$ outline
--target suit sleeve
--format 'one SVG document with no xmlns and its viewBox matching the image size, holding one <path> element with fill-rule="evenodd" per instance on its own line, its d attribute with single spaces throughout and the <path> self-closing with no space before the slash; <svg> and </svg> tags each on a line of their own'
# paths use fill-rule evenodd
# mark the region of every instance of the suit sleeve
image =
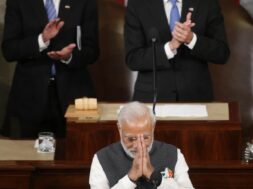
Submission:
<svg viewBox="0 0 253 189">
<path fill-rule="evenodd" d="M 72 68 L 78 68 L 83 67 L 87 65 L 95 63 L 97 59 L 99 54 L 98 35 L 98 17 L 96 0 L 88 0 L 83 11 L 83 17 L 81 27 L 81 39 L 82 47 L 80 51 L 77 47 L 73 50 L 72 57 L 71 61 L 68 66 Z"/>
<path fill-rule="evenodd" d="M 24 36 L 22 28 L 23 28 L 22 23 L 22 18 L 17 0 L 7 0 L 6 3 L 5 23 L 4 30 L 2 46 L 3 54 L 7 61 L 16 61 L 29 58 L 32 58 L 40 55 L 38 43 L 38 35 L 40 34 L 36 34 L 28 36 Z"/>
<path fill-rule="evenodd" d="M 198 35 L 197 33 L 197 41 L 195 46 L 192 51 L 192 55 L 203 60 L 219 64 L 224 64 L 228 60 L 230 52 L 227 42 L 227 40 L 224 23 L 224 19 L 223 17 L 218 3 L 217 0 L 210 0 L 209 3 L 209 7 L 210 7 L 207 20 L 206 26 L 206 31 L 205 35 Z"/>
<path fill-rule="evenodd" d="M 138 15 L 138 13 L 135 8 L 138 6 L 134 0 L 129 0 L 126 12 L 125 21 L 124 35 L 125 39 L 126 63 L 129 68 L 134 71 L 151 71 L 153 68 L 153 64 L 152 62 L 153 58 L 152 45 L 147 38 L 147 36 L 144 29 L 143 30 L 143 25 L 142 21 Z M 158 42 L 156 46 L 157 69 L 169 68 L 170 66 L 169 60 L 167 58 L 164 48 L 164 44 Z"/>
</svg>

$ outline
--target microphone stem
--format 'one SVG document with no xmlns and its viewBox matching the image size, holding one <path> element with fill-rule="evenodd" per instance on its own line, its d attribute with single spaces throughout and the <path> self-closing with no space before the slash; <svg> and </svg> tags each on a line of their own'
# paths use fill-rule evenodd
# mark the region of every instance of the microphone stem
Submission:
<svg viewBox="0 0 253 189">
<path fill-rule="evenodd" d="M 154 39 L 153 41 L 152 39 L 153 53 L 153 88 L 154 92 L 153 103 L 153 112 L 155 116 L 156 114 L 155 110 L 157 99 L 157 94 L 156 79 L 157 81 L 156 74 L 156 46 L 155 42 L 156 44 L 156 39 Z"/>
</svg>

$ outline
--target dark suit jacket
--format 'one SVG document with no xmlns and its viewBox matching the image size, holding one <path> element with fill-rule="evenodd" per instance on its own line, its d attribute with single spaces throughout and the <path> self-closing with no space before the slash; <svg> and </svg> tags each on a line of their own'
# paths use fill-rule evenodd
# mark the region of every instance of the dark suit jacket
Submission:
<svg viewBox="0 0 253 189">
<path fill-rule="evenodd" d="M 217 0 L 183 0 L 183 4 L 181 18 L 181 22 L 186 21 L 186 15 L 190 7 L 194 8 L 192 17 L 192 21 L 196 23 L 196 26 L 192 28 L 193 32 L 197 35 L 197 41 L 195 46 L 191 51 L 187 46 L 183 45 L 177 50 L 177 55 L 168 61 L 164 48 L 165 43 L 171 40 L 172 36 L 170 30 L 164 7 L 163 0 L 129 0 L 125 21 L 125 34 L 126 62 L 129 68 L 134 71 L 138 71 L 138 76 L 135 85 L 134 95 L 133 99 L 143 101 L 152 101 L 153 97 L 152 53 L 152 47 L 149 35 L 151 28 L 156 28 L 159 33 L 159 38 L 156 46 L 157 64 L 157 76 L 158 100 L 162 101 L 167 100 L 194 101 L 209 101 L 213 99 L 212 86 L 210 75 L 208 68 L 208 62 L 220 64 L 224 64 L 227 60 L 229 56 L 229 49 L 227 43 L 223 18 Z"/>
<path fill-rule="evenodd" d="M 59 61 L 55 61 L 56 71 L 56 78 L 60 103 L 63 113 L 65 113 L 68 104 L 78 97 L 89 96 L 95 96 L 90 77 L 86 67 L 96 61 L 99 53 L 98 44 L 98 32 L 97 13 L 96 0 L 61 0 L 60 4 L 58 17 L 65 22 L 65 23 L 59 34 L 50 42 L 50 46 L 42 52 L 39 52 L 38 37 L 48 22 L 47 14 L 44 5 L 43 0 L 7 0 L 4 34 L 2 46 L 3 54 L 8 61 L 17 61 L 17 64 L 10 93 L 7 111 L 7 116 L 12 117 L 21 118 L 26 120 L 41 121 L 46 104 L 51 67 L 53 61 L 46 54 L 48 51 L 61 49 L 68 44 L 77 42 L 77 26 L 81 26 L 81 50 L 75 48 L 72 54 L 72 61 L 67 65 Z"/>
</svg>

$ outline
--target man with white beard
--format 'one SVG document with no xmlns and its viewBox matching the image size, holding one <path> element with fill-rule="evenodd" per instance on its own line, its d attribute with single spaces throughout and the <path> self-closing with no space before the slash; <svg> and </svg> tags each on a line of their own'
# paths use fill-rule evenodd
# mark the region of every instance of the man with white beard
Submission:
<svg viewBox="0 0 253 189">
<path fill-rule="evenodd" d="M 188 174 L 188 168 L 183 155 L 178 148 L 172 145 L 154 140 L 155 117 L 150 109 L 144 104 L 137 102 L 131 102 L 122 108 L 118 116 L 118 128 L 121 141 L 110 145 L 100 150 L 94 155 L 91 167 L 89 183 L 91 189 L 135 189 L 135 188 L 139 189 L 143 188 L 148 189 L 158 188 L 159 189 L 167 188 L 174 189 L 193 189 L 193 187 Z"/>
</svg>

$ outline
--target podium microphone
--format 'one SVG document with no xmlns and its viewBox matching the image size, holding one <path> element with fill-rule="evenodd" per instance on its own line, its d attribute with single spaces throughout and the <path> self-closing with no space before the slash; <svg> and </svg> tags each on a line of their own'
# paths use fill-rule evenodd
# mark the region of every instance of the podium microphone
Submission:
<svg viewBox="0 0 253 189">
<path fill-rule="evenodd" d="M 156 73 L 156 43 L 158 39 L 159 35 L 158 30 L 155 28 L 151 28 L 149 31 L 149 39 L 151 40 L 152 44 L 152 50 L 153 54 L 152 52 L 153 58 L 152 57 L 153 67 L 153 95 L 154 93 L 153 98 L 153 112 L 155 116 L 156 114 L 155 110 L 157 99 L 157 91 L 156 80 L 157 82 Z"/>
</svg>

